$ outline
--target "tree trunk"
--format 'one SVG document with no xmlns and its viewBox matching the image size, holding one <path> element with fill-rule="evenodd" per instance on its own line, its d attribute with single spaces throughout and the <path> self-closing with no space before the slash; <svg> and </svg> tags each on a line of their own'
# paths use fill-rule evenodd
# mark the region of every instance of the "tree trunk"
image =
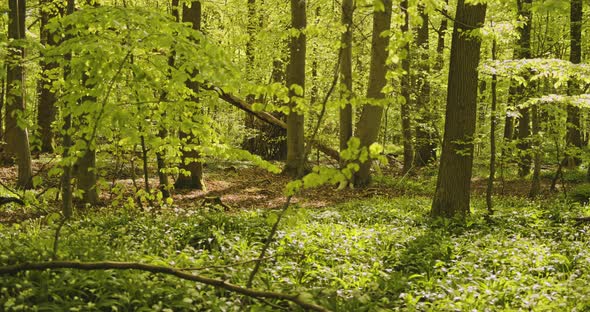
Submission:
<svg viewBox="0 0 590 312">
<path fill-rule="evenodd" d="M 566 137 L 567 149 L 572 151 L 567 151 L 566 166 L 569 167 L 575 167 L 581 164 L 581 159 L 577 155 L 583 146 L 580 123 L 580 108 L 575 106 L 570 105 L 567 109 L 567 133 Z M 583 7 L 582 0 L 571 0 L 570 15 L 570 61 L 574 64 L 581 64 L 582 23 Z M 571 80 L 568 83 L 568 95 L 576 95 L 580 93 L 577 81 Z"/>
<path fill-rule="evenodd" d="M 41 140 L 40 152 L 45 153 L 51 153 L 54 151 L 53 146 L 53 140 L 54 134 L 50 126 L 54 121 L 56 117 L 56 103 L 57 99 L 56 95 L 51 89 L 54 80 L 49 77 L 48 73 L 58 67 L 58 64 L 54 62 L 48 62 L 42 58 L 40 62 L 41 72 L 41 76 L 38 82 L 38 95 L 39 101 L 38 108 L 37 123 L 39 128 L 40 142 Z M 40 43 L 47 48 L 58 44 L 55 39 L 55 34 L 48 29 L 47 25 L 50 19 L 58 16 L 58 5 L 52 0 L 41 0 L 40 15 Z"/>
<path fill-rule="evenodd" d="M 529 108 L 523 108 L 519 107 L 518 110 L 521 116 L 518 125 L 518 139 L 519 141 L 517 145 L 521 155 L 519 161 L 519 176 L 523 177 L 529 174 L 531 166 L 531 157 L 530 153 L 531 145 L 531 138 L 530 113 Z M 516 51 L 518 58 L 524 59 L 531 58 L 531 41 L 532 17 L 532 0 L 517 0 L 518 10 L 518 15 L 524 19 L 524 23 L 521 28 L 519 28 L 520 35 L 518 47 Z M 516 92 L 517 96 L 516 103 L 526 100 L 522 95 L 526 93 L 525 87 L 521 85 L 516 87 Z"/>
<path fill-rule="evenodd" d="M 72 199 L 73 201 L 72 182 L 72 166 L 69 160 L 71 156 L 72 140 L 71 132 L 72 122 L 72 117 L 70 112 L 64 112 L 64 123 L 62 129 L 63 136 L 62 140 L 63 150 L 62 159 L 65 160 L 64 164 L 61 184 L 62 190 L 62 215 L 67 219 L 71 217 L 73 213 L 73 206 Z M 66 14 L 71 14 L 74 12 L 75 4 L 75 0 L 67 0 Z M 71 69 L 67 66 L 64 69 L 64 80 L 67 80 Z M 64 57 L 67 61 L 71 61 L 71 54 L 66 54 Z"/>
<path fill-rule="evenodd" d="M 286 157 L 287 148 L 285 139 L 286 135 L 286 131 L 280 127 L 262 122 L 251 114 L 245 114 L 245 126 L 250 129 L 254 129 L 257 133 L 252 137 L 246 138 L 242 144 L 242 148 L 267 160 L 277 160 L 284 161 Z M 262 23 L 262 13 L 257 13 L 256 6 L 256 0 L 248 0 L 248 26 L 247 31 L 249 38 L 246 44 L 246 58 L 247 62 L 246 66 L 247 76 L 250 80 L 255 79 L 252 74 L 254 68 L 255 54 L 255 38 L 257 30 Z M 274 83 L 285 83 L 285 67 L 286 59 L 282 52 L 274 58 L 272 65 L 271 80 Z M 250 105 L 256 100 L 254 95 L 250 95 L 245 98 Z M 272 114 L 277 118 L 284 119 L 284 114 L 276 112 Z M 283 47 L 289 47 L 286 43 Z M 272 101 L 277 101 L 273 97 Z"/>
<path fill-rule="evenodd" d="M 13 155 L 17 158 L 18 172 L 17 187 L 27 189 L 32 188 L 32 167 L 28 133 L 27 129 L 18 125 L 18 120 L 21 119 L 25 120 L 25 89 L 24 68 L 22 64 L 25 54 L 24 48 L 19 43 L 9 42 L 8 56 L 6 100 L 6 127 L 5 132 L 7 145 L 6 148 L 7 155 Z M 16 41 L 25 39 L 25 29 L 26 7 L 25 0 L 13 0 L 9 2 L 9 18 L 8 37 Z"/>
<path fill-rule="evenodd" d="M 354 0 L 342 0 L 342 13 L 341 22 L 346 27 L 346 31 L 343 33 L 341 38 L 342 50 L 341 62 L 340 67 L 341 83 L 345 91 L 343 95 L 346 100 L 346 102 L 344 106 L 340 108 L 340 121 L 339 125 L 340 129 L 339 143 L 341 152 L 347 148 L 347 144 L 353 133 L 353 111 L 350 101 L 352 90 L 352 32 L 353 22 Z"/>
<path fill-rule="evenodd" d="M 411 98 L 410 94 L 411 90 L 410 75 L 410 43 L 408 39 L 401 48 L 405 57 L 401 60 L 402 71 L 403 71 L 400 84 L 401 90 L 401 94 L 405 101 L 401 105 L 401 120 L 403 149 L 403 172 L 405 173 L 412 169 L 413 163 L 413 158 L 414 154 L 412 142 L 412 131 L 411 124 L 412 122 L 410 113 L 411 111 Z M 401 11 L 404 17 L 404 21 L 400 28 L 402 34 L 408 34 L 409 30 L 409 23 L 408 0 L 402 0 L 400 4 Z"/>
<path fill-rule="evenodd" d="M 432 107 L 430 107 L 430 84 L 429 77 L 430 71 L 429 48 L 428 40 L 429 38 L 429 17 L 425 10 L 424 6 L 420 5 L 419 9 L 422 20 L 422 24 L 418 30 L 416 45 L 419 53 L 418 64 L 417 82 L 418 94 L 416 104 L 416 109 L 418 113 L 418 117 L 416 127 L 416 150 L 414 160 L 414 165 L 421 167 L 425 166 L 434 159 L 435 153 L 435 147 L 434 134 L 429 130 L 434 118 L 433 116 Z"/>
<path fill-rule="evenodd" d="M 438 31 L 437 42 L 437 49 L 436 47 L 437 54 L 435 66 L 435 71 L 441 71 L 444 65 L 444 56 L 445 40 L 446 34 L 448 27 L 448 22 L 447 17 L 448 11 L 445 6 L 448 6 L 448 0 L 445 0 L 445 5 L 442 10 L 442 15 L 440 27 Z"/>
<path fill-rule="evenodd" d="M 0 142 L 5 140 L 4 124 L 4 120 L 5 120 L 4 116 L 2 114 L 2 109 L 3 109 L 5 105 L 6 85 L 6 80 L 4 79 L 0 79 Z M 0 147 L 0 154 L 3 154 L 2 150 Z M 4 160 L 0 160 L 0 162 L 4 162 Z M 1 155 L 0 156 L 2 159 Z"/>
<path fill-rule="evenodd" d="M 181 170 L 187 171 L 191 174 L 187 175 L 181 173 L 175 183 L 175 188 L 180 189 L 190 189 L 203 190 L 205 187 L 203 180 L 203 164 L 197 151 L 193 149 L 182 150 L 181 164 L 179 166 Z M 201 1 L 192 1 L 190 8 L 186 5 L 183 6 L 183 22 L 188 22 L 192 24 L 192 29 L 200 31 L 201 29 Z M 192 100 L 198 103 L 199 85 L 197 82 L 187 81 L 186 84 L 194 93 Z M 180 131 L 179 134 L 180 140 L 187 143 L 184 144 L 196 144 L 195 139 L 191 134 Z"/>
<path fill-rule="evenodd" d="M 473 159 L 473 141 L 475 132 L 477 103 L 478 77 L 477 67 L 479 63 L 481 42 L 480 38 L 462 35 L 464 31 L 476 30 L 482 26 L 485 20 L 486 4 L 469 5 L 463 0 L 458 0 L 452 40 L 449 76 L 448 80 L 447 103 L 444 137 L 436 190 L 432 206 L 431 215 L 437 217 L 447 217 L 464 216 L 469 213 L 470 197 L 470 187 Z"/>
<path fill-rule="evenodd" d="M 97 179 L 96 170 L 96 149 L 90 145 L 92 143 L 87 143 L 86 149 L 83 151 L 83 155 L 77 160 L 77 171 L 76 169 L 77 185 L 78 189 L 83 190 L 82 203 L 93 206 L 98 203 Z"/>
<path fill-rule="evenodd" d="M 303 31 L 306 27 L 306 0 L 291 0 L 291 8 L 292 28 L 299 33 L 291 38 L 290 47 L 290 60 L 287 69 L 287 85 L 289 89 L 289 94 L 290 100 L 289 105 L 290 111 L 287 117 L 287 159 L 284 172 L 290 176 L 295 177 L 303 176 L 305 166 L 304 135 L 304 117 L 303 112 L 296 110 L 297 102 L 304 100 L 305 79 L 306 43 L 306 37 Z"/>
<path fill-rule="evenodd" d="M 534 146 L 534 166 L 530 192 L 529 193 L 529 197 L 532 198 L 536 197 L 540 192 L 541 188 L 540 181 L 541 166 L 542 152 L 541 148 L 542 146 L 540 136 L 539 138 L 540 124 L 538 110 L 538 105 L 531 106 L 532 115 L 531 113 L 532 121 L 532 126 Z"/>
<path fill-rule="evenodd" d="M 496 117 L 497 109 L 497 76 L 492 74 L 491 91 L 491 101 L 490 124 L 490 155 L 489 174 L 487 186 L 486 191 L 486 204 L 489 215 L 493 214 L 493 204 L 492 200 L 493 192 L 493 186 L 495 177 L 496 167 L 496 135 L 497 115 Z M 492 60 L 497 60 L 497 43 L 494 38 L 492 45 Z"/>
<path fill-rule="evenodd" d="M 373 27 L 371 51 L 371 60 L 367 93 L 367 98 L 376 100 L 385 98 L 382 90 L 386 83 L 386 75 L 387 67 L 386 62 L 388 55 L 389 35 L 383 35 L 388 33 L 391 26 L 392 4 L 391 0 L 383 0 L 384 11 L 375 10 L 373 14 Z M 357 129 L 356 134 L 360 140 L 360 144 L 361 148 L 366 149 L 376 141 L 380 128 L 383 111 L 383 107 L 367 104 L 365 104 L 362 109 L 361 115 L 357 124 Z M 370 170 L 372 161 L 369 159 L 359 164 L 361 169 L 355 174 L 354 183 L 358 186 L 367 186 L 370 182 Z"/>
</svg>

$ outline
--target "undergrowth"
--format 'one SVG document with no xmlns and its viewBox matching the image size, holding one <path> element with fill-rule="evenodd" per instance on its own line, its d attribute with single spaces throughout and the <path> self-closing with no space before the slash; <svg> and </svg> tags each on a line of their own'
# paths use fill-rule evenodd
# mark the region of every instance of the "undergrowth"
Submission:
<svg viewBox="0 0 590 312">
<path fill-rule="evenodd" d="M 590 214 L 589 207 L 552 200 L 533 202 L 518 198 L 496 199 L 496 214 L 490 219 L 484 218 L 485 204 L 480 198 L 474 201 L 474 212 L 464 224 L 431 219 L 427 216 L 431 199 L 424 197 L 402 197 L 361 200 L 323 209 L 290 208 L 254 282 L 253 288 L 289 293 L 303 293 L 308 299 L 335 311 L 487 311 L 508 310 L 559 311 L 585 311 L 590 309 L 590 251 L 587 225 L 570 221 L 575 216 Z M 57 222 L 48 218 L 28 221 L 20 224 L 0 225 L 0 265 L 56 259 L 90 261 L 132 261 L 191 269 L 195 273 L 221 279 L 244 286 L 256 258 L 277 215 L 275 211 L 247 211 L 236 213 L 173 210 L 154 215 L 128 210 L 111 210 L 90 213 L 81 219 L 67 223 L 61 230 L 58 253 L 53 255 L 54 238 Z M 299 308 L 282 302 L 262 302 L 203 285 L 167 276 L 135 271 L 79 271 L 65 270 L 27 272 L 11 276 L 0 276 L 0 311 L 274 311 L 278 309 L 295 310 Z"/>
</svg>

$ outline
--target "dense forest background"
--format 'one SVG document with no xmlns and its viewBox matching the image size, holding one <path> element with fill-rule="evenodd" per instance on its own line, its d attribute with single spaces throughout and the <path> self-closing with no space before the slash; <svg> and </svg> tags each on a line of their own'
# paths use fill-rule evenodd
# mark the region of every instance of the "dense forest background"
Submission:
<svg viewBox="0 0 590 312">
<path fill-rule="evenodd" d="M 0 310 L 118 310 L 321 310 L 453 310 L 478 309 L 586 310 L 590 305 L 586 295 L 590 263 L 588 231 L 590 187 L 590 94 L 588 0 L 316 0 L 89 1 L 10 0 L 3 5 L 0 26 L 0 242 Z"/>
</svg>

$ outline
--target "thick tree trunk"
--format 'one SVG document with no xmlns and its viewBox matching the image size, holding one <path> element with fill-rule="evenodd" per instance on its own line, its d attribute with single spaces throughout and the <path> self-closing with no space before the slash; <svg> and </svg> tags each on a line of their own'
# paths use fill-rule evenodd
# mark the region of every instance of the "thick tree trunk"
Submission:
<svg viewBox="0 0 590 312">
<path fill-rule="evenodd" d="M 470 188 L 473 159 L 473 141 L 475 132 L 477 101 L 478 77 L 477 69 L 480 57 L 481 40 L 476 36 L 465 36 L 464 32 L 481 28 L 485 20 L 486 4 L 469 5 L 463 0 L 458 0 L 452 40 L 450 65 L 447 96 L 447 103 L 444 138 L 436 190 L 432 205 L 431 216 L 446 217 L 464 216 L 469 213 L 470 197 Z"/>
<path fill-rule="evenodd" d="M 344 90 L 345 90 L 343 96 L 346 100 L 346 104 L 340 108 L 340 124 L 339 122 L 340 132 L 339 139 L 340 151 L 347 149 L 347 144 L 353 133 L 353 110 L 350 101 L 352 90 L 352 32 L 353 22 L 354 0 L 342 0 L 342 13 L 341 22 L 346 27 L 346 31 L 342 35 L 341 40 L 342 48 L 342 52 L 340 67 L 341 83 Z"/>
<path fill-rule="evenodd" d="M 95 148 L 91 146 L 87 146 L 82 155 L 77 161 L 77 171 L 76 169 L 77 185 L 78 189 L 83 190 L 82 203 L 93 206 L 98 203 L 97 179 L 96 170 L 96 152 Z"/>
<path fill-rule="evenodd" d="M 416 148 L 414 160 L 414 165 L 421 167 L 425 166 L 434 159 L 435 153 L 435 146 L 434 135 L 430 129 L 434 119 L 432 111 L 432 107 L 430 107 L 430 84 L 429 77 L 430 71 L 429 48 L 429 17 L 425 10 L 424 6 L 420 5 L 419 9 L 422 20 L 422 24 L 418 30 L 416 42 L 419 56 L 418 61 L 417 81 L 418 94 L 416 104 L 416 109 L 418 113 L 418 117 L 416 127 Z"/>
<path fill-rule="evenodd" d="M 203 190 L 205 187 L 203 180 L 203 164 L 197 151 L 193 149 L 182 150 L 180 169 L 189 172 L 189 176 L 181 173 L 175 183 L 175 188 L 180 189 L 192 189 Z M 183 8 L 183 22 L 187 22 L 191 23 L 193 29 L 201 31 L 201 1 L 192 1 L 190 8 L 185 4 Z M 179 135 L 180 139 L 187 144 L 196 144 L 195 138 L 191 135 L 180 130 Z M 193 101 L 198 102 L 199 84 L 191 81 L 187 81 L 186 84 L 194 93 Z"/>
<path fill-rule="evenodd" d="M 403 72 L 400 85 L 401 89 L 401 96 L 405 99 L 401 106 L 401 121 L 403 148 L 403 172 L 405 173 L 412 169 L 413 163 L 413 159 L 414 153 L 413 149 L 412 136 L 411 101 L 410 64 L 410 43 L 408 39 L 401 48 L 405 57 L 402 59 L 401 64 Z M 409 23 L 408 0 L 401 0 L 400 7 L 404 17 L 404 21 L 400 28 L 402 34 L 408 34 L 409 30 Z"/>
<path fill-rule="evenodd" d="M 574 167 L 580 165 L 582 160 L 576 154 L 575 148 L 578 150 L 583 147 L 583 143 L 580 124 L 580 111 L 579 107 L 569 105 L 567 111 L 567 133 L 566 138 L 567 148 L 572 150 L 566 159 L 566 165 L 569 167 Z M 570 62 L 577 64 L 581 63 L 581 57 L 582 51 L 581 47 L 582 39 L 582 23 L 583 7 L 582 0 L 571 0 L 570 15 Z M 577 81 L 571 80 L 568 83 L 568 95 L 576 95 L 580 93 Z"/>
<path fill-rule="evenodd" d="M 517 145 L 521 155 L 519 161 L 519 176 L 523 177 L 529 174 L 531 167 L 531 156 L 530 152 L 531 146 L 531 130 L 530 121 L 531 121 L 529 108 L 523 108 L 519 107 L 518 110 L 521 116 L 518 125 L 518 139 L 519 141 Z M 531 58 L 531 41 L 532 17 L 532 0 L 517 0 L 518 10 L 518 15 L 524 19 L 524 23 L 519 30 L 520 33 L 519 44 L 516 52 L 519 58 L 523 59 L 527 58 Z M 517 98 L 516 102 L 524 101 L 525 97 L 521 95 L 526 93 L 525 87 L 521 85 L 516 87 Z"/>
<path fill-rule="evenodd" d="M 5 150 L 9 155 L 13 155 L 17 158 L 18 173 L 17 186 L 26 189 L 32 188 L 32 165 L 28 134 L 28 129 L 19 127 L 17 119 L 24 119 L 25 109 L 25 89 L 24 68 L 22 64 L 25 54 L 24 48 L 18 44 L 14 45 L 12 40 L 9 44 L 10 48 L 8 57 L 7 72 L 6 107 L 6 128 L 5 133 L 7 145 Z M 25 39 L 25 23 L 26 13 L 25 0 L 11 0 L 9 3 L 9 23 L 8 32 L 9 38 L 17 41 Z"/>
<path fill-rule="evenodd" d="M 41 58 L 40 64 L 41 70 L 41 76 L 38 82 L 38 95 L 39 101 L 38 108 L 37 123 L 39 128 L 40 142 L 41 140 L 40 152 L 46 153 L 50 153 L 54 152 L 53 141 L 54 134 L 50 126 L 54 121 L 56 117 L 56 103 L 57 99 L 56 95 L 51 89 L 53 81 L 47 73 L 58 67 L 58 64 L 54 62 L 48 62 Z M 50 19 L 58 16 L 58 5 L 52 0 L 41 0 L 40 15 L 40 41 L 46 48 L 57 45 L 55 34 L 48 29 L 47 25 Z"/>
<path fill-rule="evenodd" d="M 369 99 L 382 99 L 386 96 L 381 92 L 386 83 L 386 73 L 387 69 L 386 62 L 388 55 L 389 36 L 385 34 L 389 31 L 391 26 L 392 6 L 391 0 L 383 0 L 384 11 L 379 11 L 375 10 L 373 14 L 373 29 L 372 38 L 371 59 L 367 97 Z M 361 148 L 367 148 L 376 141 L 380 128 L 383 111 L 383 107 L 367 104 L 363 106 L 357 126 L 356 136 L 360 139 Z M 370 182 L 370 170 L 372 161 L 370 159 L 361 163 L 359 171 L 355 173 L 354 182 L 356 186 L 367 186 Z"/>
<path fill-rule="evenodd" d="M 289 103 L 290 111 L 287 117 L 287 159 L 284 170 L 285 173 L 293 177 L 298 177 L 303 175 L 305 166 L 304 135 L 304 117 L 303 112 L 296 110 L 297 102 L 303 100 L 305 92 L 305 73 L 306 51 L 306 35 L 302 32 L 306 27 L 306 0 L 291 0 L 291 8 L 292 28 L 300 33 L 291 38 L 290 47 L 290 60 L 287 69 L 287 85 L 289 89 L 290 102 Z"/>
</svg>

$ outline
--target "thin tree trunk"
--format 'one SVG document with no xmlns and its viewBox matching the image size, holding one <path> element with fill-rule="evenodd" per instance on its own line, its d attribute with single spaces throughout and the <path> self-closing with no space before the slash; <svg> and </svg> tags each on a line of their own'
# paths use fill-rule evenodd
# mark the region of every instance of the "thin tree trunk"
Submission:
<svg viewBox="0 0 590 312">
<path fill-rule="evenodd" d="M 567 109 L 567 133 L 566 138 L 567 148 L 566 166 L 571 168 L 581 164 L 581 158 L 577 155 L 583 146 L 580 123 L 580 108 L 576 106 L 570 105 Z M 582 49 L 581 45 L 582 41 L 582 23 L 583 9 L 582 0 L 571 0 L 570 13 L 570 61 L 574 64 L 581 64 L 581 59 Z M 571 79 L 568 83 L 568 95 L 576 95 L 580 93 L 578 83 Z"/>
<path fill-rule="evenodd" d="M 25 119 L 25 85 L 24 68 L 22 64 L 25 54 L 24 48 L 18 44 L 12 43 L 25 39 L 25 29 L 26 7 L 25 0 L 11 0 L 9 3 L 9 21 L 8 34 L 10 38 L 16 40 L 9 43 L 8 55 L 6 101 L 6 128 L 5 133 L 7 145 L 6 150 L 8 154 L 16 156 L 18 169 L 17 187 L 27 189 L 32 188 L 32 163 L 27 129 L 19 127 L 17 119 Z"/>
<path fill-rule="evenodd" d="M 411 110 L 411 101 L 410 90 L 411 86 L 410 79 L 410 43 L 408 39 L 402 47 L 402 54 L 406 54 L 405 55 L 401 62 L 403 72 L 400 85 L 401 89 L 401 94 L 405 101 L 401 105 L 401 120 L 403 148 L 403 172 L 406 173 L 411 170 L 413 163 L 413 158 L 414 154 L 412 141 Z M 401 0 L 400 7 L 404 17 L 404 21 L 400 29 L 403 34 L 408 34 L 410 28 L 409 23 L 408 0 Z"/>
<path fill-rule="evenodd" d="M 65 219 L 72 218 L 73 210 L 72 174 L 72 166 L 68 158 L 71 158 L 72 138 L 70 131 L 72 127 L 72 117 L 71 112 L 67 111 L 64 114 L 64 123 L 62 128 L 63 138 L 62 137 L 63 153 L 62 157 L 65 161 L 61 183 L 62 189 L 62 213 Z M 75 4 L 75 0 L 67 0 L 66 13 L 67 15 L 74 13 Z M 64 69 L 64 80 L 67 80 L 70 73 L 70 69 L 67 65 Z M 66 61 L 71 61 L 71 54 L 66 54 L 65 57 Z"/>
<path fill-rule="evenodd" d="M 437 54 L 435 66 L 434 70 L 438 72 L 441 71 L 444 65 L 444 58 L 445 40 L 446 34 L 448 27 L 448 22 L 447 17 L 448 11 L 446 7 L 448 6 L 448 0 L 445 0 L 445 5 L 442 10 L 442 15 L 440 27 L 438 31 L 437 42 L 437 46 L 436 50 Z"/>
<path fill-rule="evenodd" d="M 429 45 L 428 41 L 429 37 L 429 17 L 423 5 L 420 5 L 419 9 L 422 20 L 422 24 L 418 31 L 416 42 L 417 47 L 419 52 L 417 81 L 418 93 L 416 105 L 416 109 L 418 113 L 418 117 L 416 127 L 416 151 L 414 160 L 414 164 L 419 167 L 425 166 L 434 159 L 435 147 L 434 140 L 434 136 L 431 130 L 429 130 L 434 118 L 433 119 L 432 107 L 430 107 L 430 85 L 429 76 L 430 72 Z"/>
<path fill-rule="evenodd" d="M 4 134 L 5 136 L 4 127 L 4 123 L 5 119 L 3 115 L 2 114 L 2 109 L 4 108 L 5 104 L 6 85 L 6 81 L 3 77 L 1 80 L 0 78 L 0 141 L 4 141 L 5 139 Z M 0 153 L 2 153 L 1 149 Z"/>
<path fill-rule="evenodd" d="M 293 177 L 298 177 L 303 175 L 305 166 L 304 135 L 304 117 L 303 112 L 296 110 L 298 100 L 303 100 L 305 92 L 305 73 L 306 51 L 306 37 L 303 31 L 306 27 L 306 0 L 291 0 L 291 18 L 292 28 L 300 32 L 291 38 L 290 47 L 290 60 L 287 69 L 287 85 L 289 89 L 289 94 L 290 100 L 289 105 L 290 111 L 287 117 L 287 159 L 284 172 Z M 294 91 L 299 90 L 299 92 Z"/>
<path fill-rule="evenodd" d="M 373 14 L 373 27 L 371 51 L 371 60 L 367 93 L 367 98 L 377 100 L 385 98 L 385 94 L 381 91 L 386 84 L 386 75 L 387 67 L 386 62 L 388 55 L 389 35 L 383 35 L 387 34 L 391 27 L 392 5 L 391 0 L 383 0 L 384 11 L 379 11 L 375 10 Z M 357 124 L 356 136 L 360 139 L 360 144 L 361 148 L 366 149 L 376 141 L 380 128 L 383 111 L 383 107 L 369 104 L 365 104 L 362 109 L 361 115 Z M 371 179 L 370 170 L 372 161 L 369 159 L 360 163 L 360 169 L 355 175 L 354 180 L 355 186 L 365 186 L 369 184 Z"/>
<path fill-rule="evenodd" d="M 164 155 L 159 149 L 156 153 L 156 159 L 157 169 L 159 184 L 159 189 L 162 193 L 163 198 L 166 198 L 170 197 L 170 188 L 171 188 L 168 176 L 165 172 L 166 164 L 165 160 Z M 176 22 L 180 22 L 179 4 L 179 0 L 171 0 L 171 13 L 173 17 Z M 158 131 L 158 137 L 163 141 L 165 141 L 168 135 L 168 130 L 160 127 Z M 170 68 L 174 66 L 174 61 L 175 53 L 176 52 L 172 51 L 168 59 L 168 65 Z M 165 100 L 168 95 L 165 91 L 161 95 L 161 100 Z M 162 117 L 165 118 L 165 112 Z"/>
<path fill-rule="evenodd" d="M 531 121 L 529 108 L 525 107 L 519 107 L 518 109 L 520 116 L 518 126 L 518 142 L 517 146 L 520 151 L 521 156 L 519 160 L 519 176 L 523 177 L 529 174 L 531 167 L 531 156 L 530 152 L 531 146 L 531 130 L 530 121 Z M 531 58 L 531 45 L 532 13 L 532 0 L 517 0 L 518 10 L 518 15 L 524 19 L 524 23 L 519 30 L 520 33 L 519 44 L 516 52 L 519 58 L 524 59 Z M 518 96 L 516 102 L 524 101 L 526 99 L 521 95 L 526 94 L 525 86 L 520 85 L 516 87 L 516 93 Z"/>
<path fill-rule="evenodd" d="M 488 182 L 486 190 L 486 204 L 489 215 L 493 214 L 493 203 L 492 199 L 493 193 L 493 186 L 495 177 L 496 165 L 496 135 L 497 115 L 496 117 L 497 109 L 497 76 L 492 74 L 491 91 L 491 103 L 490 126 L 490 156 L 489 175 Z M 492 60 L 497 60 L 497 43 L 494 38 L 492 45 Z"/>
<path fill-rule="evenodd" d="M 473 5 L 465 3 L 465 0 L 458 0 L 452 40 L 450 66 L 448 84 L 444 139 L 436 190 L 432 205 L 431 216 L 446 217 L 464 216 L 469 213 L 471 180 L 473 159 L 473 143 L 476 121 L 478 78 L 477 68 L 479 64 L 481 41 L 477 36 L 463 36 L 462 32 L 481 28 L 485 20 L 486 4 Z"/>
<path fill-rule="evenodd" d="M 352 33 L 354 4 L 354 0 L 342 0 L 342 13 L 341 22 L 346 27 L 346 31 L 342 35 L 341 39 L 342 49 L 342 57 L 340 66 L 341 82 L 345 91 L 343 95 L 346 100 L 346 104 L 340 108 L 340 133 L 339 140 L 341 152 L 347 148 L 347 144 L 353 134 L 353 111 L 350 101 L 352 90 Z"/>
<path fill-rule="evenodd" d="M 541 146 L 541 142 L 539 136 L 540 126 L 538 110 L 538 106 L 534 105 L 531 109 L 532 125 L 534 148 L 534 163 L 533 174 L 531 184 L 531 188 L 529 192 L 529 197 L 532 198 L 536 197 L 540 192 L 541 187 L 540 183 L 541 163 L 542 153 Z"/>
</svg>

